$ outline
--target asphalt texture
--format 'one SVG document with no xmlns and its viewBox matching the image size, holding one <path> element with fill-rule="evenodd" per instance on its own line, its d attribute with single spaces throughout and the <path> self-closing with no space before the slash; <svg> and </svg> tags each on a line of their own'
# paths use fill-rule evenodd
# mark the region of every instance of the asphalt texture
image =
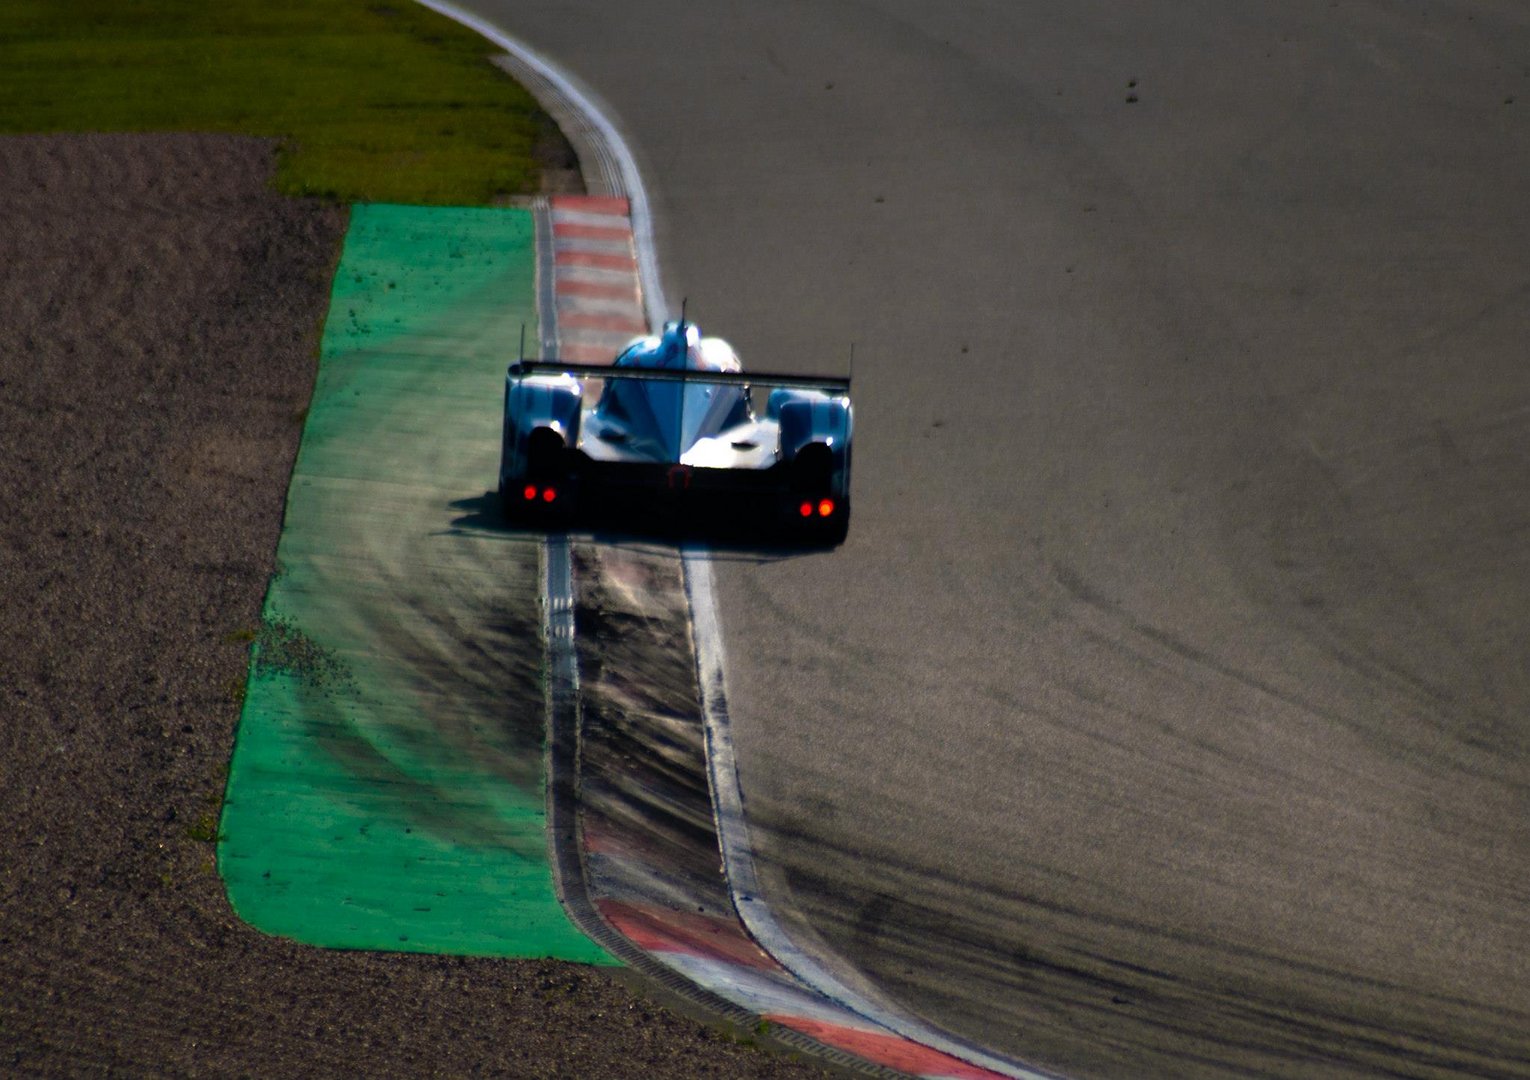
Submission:
<svg viewBox="0 0 1530 1080">
<path fill-rule="evenodd" d="M 637 3 L 476 0 L 470 5 L 565 67 L 610 105 L 650 184 L 666 290 L 755 367 L 841 371 L 855 342 L 855 518 L 843 549 L 779 561 L 725 560 L 717 572 L 740 775 L 771 899 L 797 932 L 927 1019 L 1029 1062 L 1075 1075 L 1530 1075 L 1530 664 L 1530 456 L 1530 203 L 1530 10 L 1509 2 L 1171 3 Z"/>
</svg>

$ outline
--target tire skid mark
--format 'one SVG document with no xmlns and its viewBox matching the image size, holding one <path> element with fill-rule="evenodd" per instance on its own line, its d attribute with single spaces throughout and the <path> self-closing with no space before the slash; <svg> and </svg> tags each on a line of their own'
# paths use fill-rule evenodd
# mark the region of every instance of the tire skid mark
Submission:
<svg viewBox="0 0 1530 1080">
<path fill-rule="evenodd" d="M 803 981 L 758 944 L 740 915 L 723 868 L 709 759 L 715 752 L 715 733 L 709 732 L 692 632 L 695 609 L 693 554 L 662 545 L 586 542 L 552 535 L 544 548 L 543 601 L 549 656 L 549 821 L 561 894 L 574 921 L 608 950 L 678 991 L 680 979 L 730 1007 L 723 1013 L 783 1042 L 861 1071 L 975 1079 L 1006 1075 L 912 1040 Z M 609 198 L 554 196 L 537 207 L 542 342 L 561 357 L 610 361 L 615 326 L 643 329 L 642 293 L 627 207 Z M 600 278 L 601 296 L 592 296 L 586 269 L 593 258 L 630 266 L 630 282 Z"/>
<path fill-rule="evenodd" d="M 609 545 L 571 547 L 568 537 L 555 534 L 544 544 L 542 558 L 544 629 L 548 652 L 548 817 L 552 862 L 561 897 L 573 921 L 615 955 L 654 975 L 654 961 L 695 988 L 685 994 L 728 1017 L 757 1017 L 775 1024 L 774 1038 L 860 1071 L 981 1080 L 992 1077 L 1041 1075 L 967 1047 L 959 1057 L 900 1034 L 911 1029 L 950 1048 L 961 1045 L 916 1023 L 862 1003 L 857 1010 L 823 992 L 825 984 L 855 1000 L 831 975 L 811 987 L 761 947 L 737 907 L 737 883 L 729 879 L 746 836 L 739 805 L 728 859 L 715 829 L 724 819 L 717 783 L 720 776 L 737 777 L 729 743 L 718 738 L 718 721 L 725 721 L 720 643 L 710 592 L 710 565 L 690 551 L 645 558 Z M 548 355 L 580 362 L 604 362 L 614 355 L 613 303 L 591 295 L 586 283 L 630 285 L 636 302 L 629 327 L 656 326 L 671 315 L 663 295 L 647 197 L 632 153 L 594 98 L 544 59 L 485 20 L 444 0 L 419 0 L 508 50 L 501 62 L 570 133 L 594 194 L 552 197 L 537 206 L 540 336 Z M 666 671 L 663 680 L 646 677 L 641 692 L 627 685 L 599 648 L 630 642 L 632 621 L 617 635 L 594 632 L 599 619 L 617 612 L 643 620 L 653 647 L 628 671 Z M 688 769 L 644 774 L 645 783 L 608 785 L 630 800 L 627 814 L 600 811 L 601 769 L 629 772 L 655 753 Z M 611 575 L 627 582 L 628 611 L 620 608 L 587 563 L 629 557 L 633 560 Z M 614 763 L 584 749 L 591 715 L 612 720 Z M 710 843 L 675 844 L 675 823 L 709 817 L 714 825 Z M 709 875 L 684 869 L 698 856 L 721 859 Z M 712 628 L 698 656 L 694 630 L 699 620 Z M 652 857 L 655 845 L 678 860 L 669 867 Z M 574 559 L 586 561 L 583 584 L 575 589 Z M 646 949 L 620 932 L 612 919 L 644 938 Z M 683 700 L 675 696 L 681 667 L 689 674 Z M 705 930 L 700 936 L 689 906 L 694 899 Z M 588 696 L 581 686 L 587 668 L 595 678 Z M 754 904 L 755 919 L 770 915 L 762 900 Z M 663 616 L 642 613 L 659 598 Z M 558 325 L 566 313 L 573 316 L 565 335 Z M 647 587 L 631 585 L 652 571 Z M 791 945 L 797 964 L 809 959 Z"/>
</svg>

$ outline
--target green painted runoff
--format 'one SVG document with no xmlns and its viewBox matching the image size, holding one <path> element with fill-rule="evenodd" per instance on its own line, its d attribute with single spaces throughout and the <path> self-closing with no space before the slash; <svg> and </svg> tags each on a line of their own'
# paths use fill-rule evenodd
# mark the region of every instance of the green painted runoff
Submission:
<svg viewBox="0 0 1530 1080">
<path fill-rule="evenodd" d="M 497 528 L 489 490 L 496 476 L 503 377 L 525 324 L 535 341 L 534 233 L 531 215 L 523 210 L 356 206 L 333 288 L 315 390 L 291 484 L 277 565 L 257 637 L 220 828 L 219 867 L 237 914 L 264 931 L 320 946 L 562 959 L 598 963 L 615 962 L 571 926 L 556 899 L 546 851 L 542 658 L 536 542 Z"/>
</svg>

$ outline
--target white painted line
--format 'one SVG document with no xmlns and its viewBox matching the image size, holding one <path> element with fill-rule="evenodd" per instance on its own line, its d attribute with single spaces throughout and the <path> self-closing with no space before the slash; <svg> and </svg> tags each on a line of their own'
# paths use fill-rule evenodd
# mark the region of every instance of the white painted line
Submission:
<svg viewBox="0 0 1530 1080">
<path fill-rule="evenodd" d="M 771 1013 L 782 1014 L 870 1032 L 882 1030 L 872 1025 L 855 1025 L 842 1009 L 826 1005 L 822 998 L 784 976 L 719 962 L 698 955 L 675 952 L 659 954 L 668 965 L 703 985 L 713 984 L 730 985 L 739 989 L 751 1006 L 762 1014 Z"/>
<path fill-rule="evenodd" d="M 557 300 L 559 313 L 624 316 L 629 316 L 633 309 L 635 297 L 592 297 L 559 292 Z"/>
<path fill-rule="evenodd" d="M 627 270 L 569 265 L 556 268 L 558 281 L 588 282 L 594 284 L 609 284 L 626 285 L 634 283 L 633 271 Z M 634 286 L 633 291 L 634 304 L 638 298 L 639 290 Z"/>
<path fill-rule="evenodd" d="M 632 248 L 626 240 L 610 240 L 579 237 L 556 237 L 554 241 L 554 250 L 558 252 L 566 251 L 593 254 L 605 254 L 627 256 L 631 254 Z"/>
<path fill-rule="evenodd" d="M 555 207 L 551 213 L 554 224 L 589 225 L 599 227 L 619 228 L 625 231 L 630 231 L 630 217 L 626 214 L 582 210 L 559 209 Z"/>
<path fill-rule="evenodd" d="M 560 333 L 560 339 L 566 346 L 575 345 L 595 347 L 605 350 L 610 354 L 600 363 L 605 363 L 642 334 L 629 331 L 588 330 L 584 329 L 562 329 Z"/>
</svg>

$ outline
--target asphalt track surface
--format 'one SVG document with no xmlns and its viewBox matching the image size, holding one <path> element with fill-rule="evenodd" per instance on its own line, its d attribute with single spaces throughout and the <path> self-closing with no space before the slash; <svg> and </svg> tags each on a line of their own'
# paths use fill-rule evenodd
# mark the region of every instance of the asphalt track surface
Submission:
<svg viewBox="0 0 1530 1080">
<path fill-rule="evenodd" d="M 468 4 L 564 67 L 611 105 L 649 180 L 666 290 L 756 367 L 837 370 L 856 342 L 856 517 L 844 548 L 791 560 L 722 560 L 717 577 L 741 780 L 772 902 L 795 929 L 931 1022 L 1038 1065 L 1080 1075 L 1530 1074 L 1530 454 L 1530 201 L 1530 12 L 1520 3 L 819 3 L 474 3 Z"/>
</svg>

